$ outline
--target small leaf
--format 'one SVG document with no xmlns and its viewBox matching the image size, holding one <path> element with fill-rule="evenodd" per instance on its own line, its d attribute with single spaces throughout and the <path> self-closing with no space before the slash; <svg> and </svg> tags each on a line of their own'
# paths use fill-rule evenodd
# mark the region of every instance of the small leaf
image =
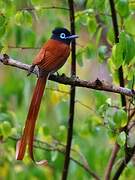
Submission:
<svg viewBox="0 0 135 180">
<path fill-rule="evenodd" d="M 120 16 L 125 17 L 127 17 L 129 15 L 129 11 L 128 0 L 117 0 L 117 5 L 116 3 L 117 10 L 120 15 Z"/>
<path fill-rule="evenodd" d="M 32 24 L 32 18 L 31 14 L 27 11 L 20 11 L 16 13 L 15 18 L 16 24 L 20 26 L 22 25 L 23 26 L 31 26 Z"/>
<path fill-rule="evenodd" d="M 113 119 L 116 124 L 117 128 L 119 128 L 124 127 L 127 123 L 128 119 L 127 114 L 124 110 L 120 109 L 121 110 L 117 110 L 114 115 L 113 118 Z"/>
<path fill-rule="evenodd" d="M 97 24 L 95 18 L 90 18 L 88 24 L 88 28 L 89 32 L 94 33 L 96 32 L 97 28 Z"/>
<path fill-rule="evenodd" d="M 23 11 L 23 13 L 24 21 L 25 25 L 30 26 L 32 25 L 32 18 L 31 14 L 27 11 Z"/>
<path fill-rule="evenodd" d="M 129 64 L 131 60 L 132 60 L 135 55 L 135 43 L 133 39 L 130 35 L 126 34 L 126 41 L 125 45 L 126 47 L 125 52 L 126 50 L 124 60 L 125 64 Z"/>
<path fill-rule="evenodd" d="M 103 45 L 99 47 L 98 50 L 99 62 L 102 63 L 103 63 L 106 57 L 107 49 L 108 48 L 104 45 Z"/>
<path fill-rule="evenodd" d="M 99 44 L 102 32 L 102 28 L 101 26 L 98 30 L 97 34 L 96 35 L 96 46 L 98 46 L 98 44 Z"/>
<path fill-rule="evenodd" d="M 115 130 L 116 128 L 116 123 L 110 118 L 108 118 L 108 123 L 109 127 L 111 130 Z"/>
<path fill-rule="evenodd" d="M 126 139 L 126 133 L 123 131 L 117 136 L 116 140 L 117 138 L 117 142 L 121 147 L 125 145 Z"/>
<path fill-rule="evenodd" d="M 49 135 L 50 131 L 48 127 L 47 126 L 43 126 L 43 131 L 44 135 Z"/>
<path fill-rule="evenodd" d="M 0 27 L 4 26 L 6 21 L 6 19 L 4 15 L 0 14 Z"/>
<path fill-rule="evenodd" d="M 52 151 L 51 154 L 51 159 L 53 162 L 57 159 L 58 155 L 58 152 L 56 151 Z"/>
<path fill-rule="evenodd" d="M 1 28 L 0 26 L 0 38 L 3 37 L 6 31 L 6 26 L 2 26 Z"/>
<path fill-rule="evenodd" d="M 83 64 L 83 52 L 79 51 L 77 54 L 77 62 L 82 68 Z"/>
<path fill-rule="evenodd" d="M 11 135 L 12 128 L 10 123 L 8 121 L 4 121 L 2 124 L 2 133 L 4 137 L 9 137 L 7 136 Z"/>
<path fill-rule="evenodd" d="M 112 103 L 111 98 L 107 98 L 106 101 L 106 102 L 110 107 Z"/>
<path fill-rule="evenodd" d="M 15 16 L 15 20 L 17 25 L 23 25 L 23 15 L 22 11 L 18 11 L 20 12 L 17 12 Z"/>
<path fill-rule="evenodd" d="M 96 52 L 95 47 L 93 44 L 89 44 L 86 48 L 85 50 L 85 54 L 84 54 L 87 59 L 90 60 L 90 59 L 95 57 L 95 50 Z"/>
<path fill-rule="evenodd" d="M 112 49 L 112 61 L 115 66 L 116 69 L 117 67 L 117 69 L 122 65 L 123 61 L 123 50 L 120 44 L 118 43 L 114 45 Z"/>
<path fill-rule="evenodd" d="M 107 39 L 109 43 L 109 44 L 113 45 L 115 41 L 114 34 L 114 32 L 112 28 L 109 28 L 108 32 L 107 33 Z"/>
</svg>

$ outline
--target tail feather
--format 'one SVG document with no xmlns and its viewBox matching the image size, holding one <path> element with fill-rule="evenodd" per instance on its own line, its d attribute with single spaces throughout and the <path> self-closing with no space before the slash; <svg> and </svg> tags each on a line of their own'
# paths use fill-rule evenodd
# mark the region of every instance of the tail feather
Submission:
<svg viewBox="0 0 135 180">
<path fill-rule="evenodd" d="M 16 155 L 16 159 L 18 160 L 22 160 L 24 156 L 26 149 L 27 144 L 28 144 L 29 152 L 31 158 L 34 162 L 33 149 L 34 132 L 37 116 L 38 116 L 38 112 L 40 107 L 41 101 L 43 94 L 46 83 L 48 76 L 44 76 L 46 77 L 40 77 L 37 81 L 36 87 L 35 87 L 33 95 L 30 106 L 26 121 L 25 126 L 22 137 L 21 138 L 18 142 L 17 144 Z"/>
</svg>

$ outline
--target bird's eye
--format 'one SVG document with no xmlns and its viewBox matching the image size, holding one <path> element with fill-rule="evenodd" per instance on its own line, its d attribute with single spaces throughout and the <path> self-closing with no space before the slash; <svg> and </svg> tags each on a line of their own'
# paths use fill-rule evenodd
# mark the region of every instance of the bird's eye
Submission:
<svg viewBox="0 0 135 180">
<path fill-rule="evenodd" d="M 65 33 L 61 33 L 60 36 L 61 39 L 66 39 L 66 37 Z"/>
</svg>

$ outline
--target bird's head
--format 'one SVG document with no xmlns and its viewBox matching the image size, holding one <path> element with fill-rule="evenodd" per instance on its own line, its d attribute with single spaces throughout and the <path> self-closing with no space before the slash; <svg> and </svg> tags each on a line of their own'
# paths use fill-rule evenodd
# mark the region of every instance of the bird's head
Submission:
<svg viewBox="0 0 135 180">
<path fill-rule="evenodd" d="M 68 30 L 65 28 L 55 28 L 52 32 L 51 40 L 52 39 L 57 40 L 63 42 L 67 44 L 71 44 L 70 43 L 73 39 L 78 38 L 78 35 L 72 35 L 69 30 Z"/>
</svg>

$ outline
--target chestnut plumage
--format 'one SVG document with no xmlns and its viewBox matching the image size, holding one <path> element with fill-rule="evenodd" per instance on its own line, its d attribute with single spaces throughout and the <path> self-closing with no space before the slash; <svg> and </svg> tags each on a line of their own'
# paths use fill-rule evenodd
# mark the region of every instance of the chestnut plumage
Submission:
<svg viewBox="0 0 135 180">
<path fill-rule="evenodd" d="M 34 90 L 31 102 L 26 120 L 25 127 L 22 136 L 18 142 L 17 145 L 16 154 L 16 158 L 17 160 L 21 160 L 25 157 L 24 156 L 27 144 L 28 146 L 28 151 L 30 156 L 33 161 L 35 161 L 33 153 L 33 148 L 34 132 L 36 121 L 38 114 L 42 97 L 44 92 L 44 87 L 45 89 L 47 79 L 50 73 L 57 71 L 57 70 L 63 66 L 67 59 L 70 53 L 70 42 L 74 39 L 78 37 L 77 35 L 73 35 L 65 28 L 56 28 L 52 31 L 52 35 L 51 37 L 43 46 L 35 58 L 32 64 L 32 69 L 37 65 L 39 69 L 39 78 L 38 78 L 36 86 Z M 37 162 L 40 164 L 47 164 L 47 163 L 46 159 L 45 161 Z"/>
</svg>

